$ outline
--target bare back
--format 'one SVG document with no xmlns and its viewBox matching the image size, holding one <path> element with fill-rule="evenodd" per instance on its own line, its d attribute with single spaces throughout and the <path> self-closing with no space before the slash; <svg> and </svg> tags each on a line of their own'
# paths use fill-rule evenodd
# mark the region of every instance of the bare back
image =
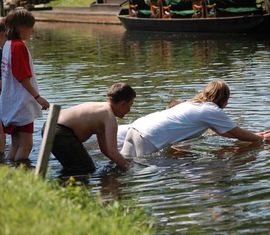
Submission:
<svg viewBox="0 0 270 235">
<path fill-rule="evenodd" d="M 109 126 L 117 132 L 117 122 L 115 117 L 108 102 L 88 102 L 82 104 L 65 109 L 61 111 L 59 116 L 58 123 L 66 126 L 72 129 L 77 137 L 82 142 L 86 141 L 92 134 L 97 134 L 97 136 L 105 136 L 105 129 Z"/>
</svg>

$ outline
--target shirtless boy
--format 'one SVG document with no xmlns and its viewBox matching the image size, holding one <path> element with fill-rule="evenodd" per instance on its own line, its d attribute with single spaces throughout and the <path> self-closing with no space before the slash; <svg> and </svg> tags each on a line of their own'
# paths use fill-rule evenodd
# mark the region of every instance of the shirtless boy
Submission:
<svg viewBox="0 0 270 235">
<path fill-rule="evenodd" d="M 129 163 L 119 152 L 117 148 L 117 132 L 118 126 L 116 117 L 123 118 L 130 110 L 136 95 L 135 91 L 128 85 L 124 83 L 114 83 L 109 89 L 107 94 L 108 100 L 105 102 L 89 102 L 85 103 L 65 109 L 60 112 L 56 133 L 52 149 L 54 155 L 63 166 L 65 171 L 69 173 L 89 173 L 95 171 L 95 166 L 91 158 L 82 143 L 91 137 L 91 135 L 96 134 L 99 147 L 102 153 L 118 165 L 121 169 L 126 170 L 129 168 Z"/>
</svg>

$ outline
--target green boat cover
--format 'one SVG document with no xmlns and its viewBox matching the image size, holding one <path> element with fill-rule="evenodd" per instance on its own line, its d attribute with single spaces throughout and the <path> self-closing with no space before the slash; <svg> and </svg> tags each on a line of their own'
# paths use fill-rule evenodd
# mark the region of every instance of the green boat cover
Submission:
<svg viewBox="0 0 270 235">
<path fill-rule="evenodd" d="M 151 11 L 149 10 L 138 10 L 138 16 L 150 16 L 151 15 Z"/>
<path fill-rule="evenodd" d="M 175 10 L 171 10 L 170 13 L 174 15 L 183 16 L 189 16 L 194 14 L 195 13 L 194 10 L 185 10 L 179 11 Z"/>
<path fill-rule="evenodd" d="M 230 13 L 251 13 L 259 11 L 259 8 L 253 7 L 230 7 L 226 8 L 218 8 L 219 11 Z"/>
</svg>

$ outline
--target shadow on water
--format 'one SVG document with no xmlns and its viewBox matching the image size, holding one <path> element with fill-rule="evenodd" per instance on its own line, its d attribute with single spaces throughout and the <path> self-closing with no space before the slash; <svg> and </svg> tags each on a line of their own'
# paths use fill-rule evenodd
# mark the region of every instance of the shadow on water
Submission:
<svg viewBox="0 0 270 235">
<path fill-rule="evenodd" d="M 107 89 L 113 82 L 122 81 L 129 83 L 136 89 L 137 95 L 132 111 L 118 123 L 129 123 L 143 115 L 163 109 L 171 98 L 190 99 L 211 79 L 224 79 L 231 87 L 231 97 L 225 111 L 239 126 L 255 131 L 270 129 L 269 115 L 270 111 L 270 72 L 269 68 L 270 48 L 270 40 L 265 38 L 257 38 L 242 36 L 207 35 L 136 32 L 127 32 L 120 26 L 106 26 L 66 24 L 43 24 L 37 23 L 34 37 L 28 43 L 34 62 L 41 94 L 52 103 L 59 104 L 64 108 L 83 102 L 105 100 Z M 241 233 L 268 234 L 270 224 L 270 175 L 269 146 L 250 146 L 213 135 L 205 135 L 204 137 L 177 145 L 177 149 L 165 149 L 157 154 L 138 160 L 140 164 L 136 164 L 130 172 L 122 172 L 94 147 L 89 152 L 96 164 L 98 170 L 93 174 L 79 178 L 93 193 L 100 193 L 105 200 L 121 199 L 125 204 L 125 200 L 133 200 L 157 218 L 158 234 L 237 234 Z M 44 111 L 44 116 L 35 122 L 34 145 L 30 158 L 35 165 L 41 138 L 40 131 L 48 113 Z M 48 174 L 49 178 L 63 177 L 59 163 L 51 156 Z M 145 164 L 152 166 L 146 169 Z"/>
</svg>

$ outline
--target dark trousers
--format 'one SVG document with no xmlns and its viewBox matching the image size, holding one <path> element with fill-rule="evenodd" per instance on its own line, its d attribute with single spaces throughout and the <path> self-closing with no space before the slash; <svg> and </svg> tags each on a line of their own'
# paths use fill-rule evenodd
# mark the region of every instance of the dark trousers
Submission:
<svg viewBox="0 0 270 235">
<path fill-rule="evenodd" d="M 55 137 L 51 151 L 58 161 L 62 164 L 64 172 L 70 174 L 85 174 L 94 172 L 96 168 L 94 163 L 92 159 L 82 144 L 75 135 L 72 129 L 60 124 L 57 124 Z"/>
</svg>

